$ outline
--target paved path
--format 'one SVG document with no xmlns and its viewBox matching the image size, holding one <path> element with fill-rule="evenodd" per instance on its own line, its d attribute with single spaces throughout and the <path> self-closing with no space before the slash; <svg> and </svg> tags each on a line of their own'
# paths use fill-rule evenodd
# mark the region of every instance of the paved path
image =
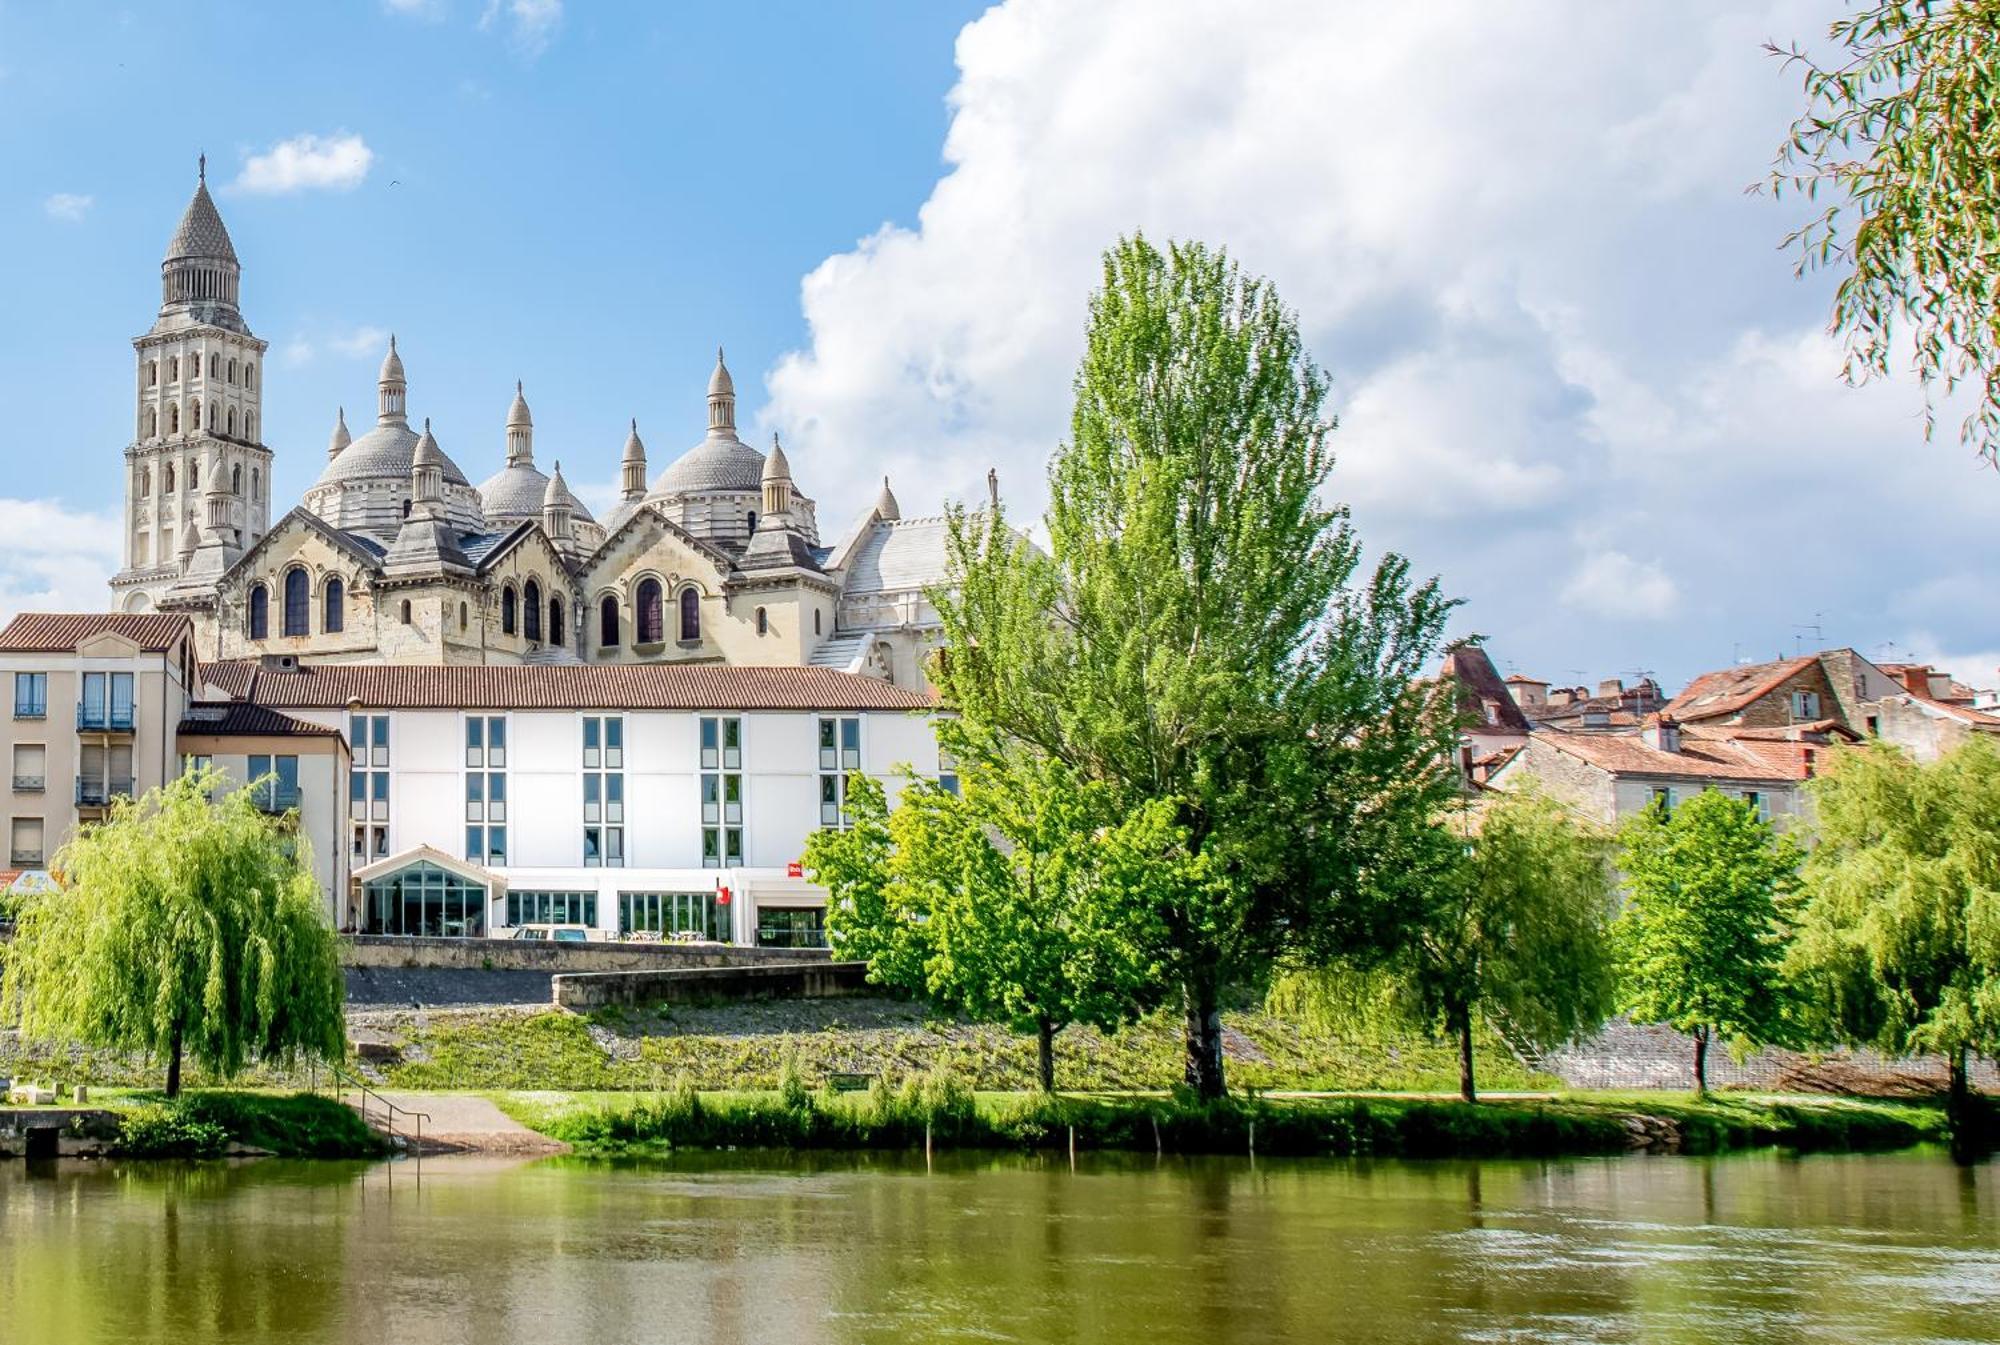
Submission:
<svg viewBox="0 0 2000 1345">
<path fill-rule="evenodd" d="M 568 1146 L 527 1128 L 506 1115 L 490 1099 L 470 1094 L 406 1092 L 377 1093 L 401 1110 L 394 1119 L 397 1134 L 408 1134 L 415 1125 L 414 1119 L 402 1113 L 419 1112 L 429 1117 L 422 1124 L 423 1150 L 428 1153 L 449 1152 L 473 1152 L 531 1154 L 567 1152 Z M 380 1128 L 380 1109 L 371 1101 L 367 1118 Z"/>
</svg>

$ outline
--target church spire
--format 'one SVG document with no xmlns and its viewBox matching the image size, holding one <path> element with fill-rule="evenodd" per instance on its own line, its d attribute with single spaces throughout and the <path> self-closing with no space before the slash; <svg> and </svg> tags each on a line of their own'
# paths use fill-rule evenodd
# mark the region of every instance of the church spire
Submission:
<svg viewBox="0 0 2000 1345">
<path fill-rule="evenodd" d="M 709 429 L 711 435 L 735 436 L 735 392 L 732 378 L 726 366 L 722 348 L 718 346 L 716 365 L 708 385 Z"/>
<path fill-rule="evenodd" d="M 407 387 L 404 366 L 396 347 L 396 337 L 392 334 L 389 339 L 389 345 L 378 379 L 378 421 L 387 424 L 406 424 L 406 395 Z"/>
<path fill-rule="evenodd" d="M 517 379 L 516 392 L 506 422 L 507 466 L 532 465 L 532 448 L 533 424 L 528 405 L 525 401 L 522 383 Z"/>
<path fill-rule="evenodd" d="M 330 436 L 328 451 L 328 461 L 335 459 L 353 441 L 344 420 L 344 406 L 337 409 L 336 424 Z"/>
<path fill-rule="evenodd" d="M 162 312 L 183 311 L 231 329 L 242 329 L 242 321 L 237 312 L 241 266 L 227 230 L 205 183 L 205 154 L 198 161 L 198 184 L 169 242 L 162 263 Z"/>
<path fill-rule="evenodd" d="M 621 464 L 621 495 L 624 500 L 635 504 L 642 500 L 647 490 L 647 466 L 645 448 L 637 430 L 634 417 L 624 448 Z"/>
</svg>

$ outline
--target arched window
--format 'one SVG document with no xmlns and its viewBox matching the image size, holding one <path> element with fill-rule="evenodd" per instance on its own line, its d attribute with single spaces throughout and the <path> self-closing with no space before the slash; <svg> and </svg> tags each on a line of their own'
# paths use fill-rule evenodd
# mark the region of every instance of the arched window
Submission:
<svg viewBox="0 0 2000 1345">
<path fill-rule="evenodd" d="M 178 435 L 180 431 L 180 411 L 178 405 L 170 406 L 168 413 L 169 419 L 169 433 Z"/>
<path fill-rule="evenodd" d="M 244 387 L 253 389 L 255 385 L 255 363 L 246 363 L 244 367 Z"/>
<path fill-rule="evenodd" d="M 614 649 L 620 644 L 620 619 L 618 602 L 615 596 L 607 595 L 600 601 L 600 648 L 604 650 Z"/>
<path fill-rule="evenodd" d="M 401 516 L 405 519 L 409 518 L 412 508 L 412 501 L 409 499 L 403 499 L 401 506 Z"/>
<path fill-rule="evenodd" d="M 256 422 L 254 414 L 246 412 L 244 420 L 244 437 L 252 442 L 256 442 Z"/>
<path fill-rule="evenodd" d="M 501 599 L 501 618 L 502 634 L 513 635 L 516 631 L 517 622 L 516 617 L 517 601 L 515 591 L 510 585 L 503 588 Z"/>
<path fill-rule="evenodd" d="M 696 641 L 700 639 L 699 595 L 693 587 L 687 587 L 682 590 L 679 596 L 679 640 L 684 641 Z"/>
<path fill-rule="evenodd" d="M 147 438 L 155 437 L 156 429 L 156 412 L 151 408 L 146 408 L 143 417 L 143 436 Z"/>
<path fill-rule="evenodd" d="M 170 496 L 175 493 L 175 471 L 172 463 L 168 463 L 163 468 L 163 493 Z"/>
<path fill-rule="evenodd" d="M 410 599 L 403 599 L 400 605 L 400 619 L 402 624 L 409 625 L 412 621 L 412 605 Z"/>
<path fill-rule="evenodd" d="M 242 486 L 242 469 L 240 464 L 233 464 L 231 470 L 231 494 L 241 495 Z"/>
<path fill-rule="evenodd" d="M 227 432 L 232 437 L 236 434 L 237 416 L 235 407 L 228 408 L 226 420 Z"/>
<path fill-rule="evenodd" d="M 459 607 L 460 628 L 462 632 L 469 628 L 469 614 L 468 605 L 462 601 Z"/>
<path fill-rule="evenodd" d="M 150 498 L 152 482 L 150 468 L 142 468 L 140 480 L 140 495 Z"/>
<path fill-rule="evenodd" d="M 816 636 L 822 634 L 822 615 L 821 610 L 816 608 L 814 611 L 814 632 Z"/>
<path fill-rule="evenodd" d="M 648 578 L 641 581 L 637 591 L 637 602 L 635 644 L 654 644 L 664 641 L 663 591 L 658 579 Z"/>
<path fill-rule="evenodd" d="M 530 579 L 525 585 L 523 599 L 525 634 L 527 640 L 532 643 L 540 643 L 542 638 L 541 591 L 537 581 Z"/>
<path fill-rule="evenodd" d="M 262 500 L 261 492 L 262 488 L 259 468 L 253 467 L 251 471 L 251 499 L 256 500 Z"/>
<path fill-rule="evenodd" d="M 146 386 L 156 386 L 158 381 L 158 361 L 148 361 L 146 368 Z"/>
<path fill-rule="evenodd" d="M 235 385 L 237 381 L 238 368 L 236 360 L 232 358 L 228 362 L 226 368 L 226 381 L 231 385 Z"/>
<path fill-rule="evenodd" d="M 200 464 L 198 459 L 189 463 L 188 479 L 190 492 L 197 492 L 200 488 Z"/>
<path fill-rule="evenodd" d="M 209 377 L 214 378 L 219 377 L 220 367 L 220 359 L 219 355 L 215 353 L 211 353 L 209 357 Z"/>
<path fill-rule="evenodd" d="M 212 398 L 209 404 L 208 424 L 212 432 L 221 427 L 220 404 Z"/>
<path fill-rule="evenodd" d="M 303 636 L 309 634 L 309 580 L 304 569 L 295 567 L 287 572 L 284 578 L 283 634 L 288 637 Z"/>
<path fill-rule="evenodd" d="M 756 609 L 755 616 L 757 634 L 761 636 L 768 634 L 768 621 L 766 608 L 760 606 Z"/>
<path fill-rule="evenodd" d="M 567 629 L 564 619 L 564 608 L 560 596 L 552 594 L 549 600 L 549 626 L 548 639 L 551 646 L 562 646 L 568 643 Z"/>
<path fill-rule="evenodd" d="M 747 531 L 754 534 L 756 530 L 758 516 L 755 510 L 747 511 Z"/>
<path fill-rule="evenodd" d="M 327 633 L 336 633 L 344 631 L 344 585 L 339 577 L 328 578 L 323 595 L 323 613 L 322 630 Z"/>
<path fill-rule="evenodd" d="M 248 633 L 250 640 L 261 640 L 268 638 L 268 598 L 267 589 L 261 582 L 252 586 L 249 594 Z"/>
<path fill-rule="evenodd" d="M 199 430 L 201 426 L 202 405 L 197 399 L 190 404 L 190 429 Z"/>
</svg>

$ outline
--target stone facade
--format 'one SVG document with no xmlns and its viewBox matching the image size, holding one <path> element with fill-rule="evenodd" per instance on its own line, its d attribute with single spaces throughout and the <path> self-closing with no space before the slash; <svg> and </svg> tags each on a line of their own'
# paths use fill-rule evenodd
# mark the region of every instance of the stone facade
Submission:
<svg viewBox="0 0 2000 1345">
<path fill-rule="evenodd" d="M 569 490 L 559 462 L 548 475 L 535 462 L 533 418 L 519 382 L 504 422 L 504 456 L 497 470 L 475 487 L 428 422 L 412 417 L 411 382 L 393 337 L 376 383 L 376 422 L 357 436 L 337 410 L 324 468 L 300 505 L 270 522 L 271 451 L 260 442 L 262 343 L 242 320 L 237 254 L 203 181 L 197 188 L 163 262 L 164 299 L 156 327 L 138 342 L 138 435 L 127 451 L 126 564 L 112 584 L 120 611 L 185 613 L 203 660 L 286 654 L 316 661 L 393 663 L 666 662 L 833 667 L 919 688 L 940 628 L 927 591 L 947 578 L 944 519 L 904 519 L 889 486 L 833 545 L 822 543 L 816 502 L 799 487 L 782 445 L 754 449 L 737 435 L 734 381 L 719 351 L 708 389 L 706 435 L 651 481 L 636 422 L 620 456 L 620 501 L 602 522 Z"/>
</svg>

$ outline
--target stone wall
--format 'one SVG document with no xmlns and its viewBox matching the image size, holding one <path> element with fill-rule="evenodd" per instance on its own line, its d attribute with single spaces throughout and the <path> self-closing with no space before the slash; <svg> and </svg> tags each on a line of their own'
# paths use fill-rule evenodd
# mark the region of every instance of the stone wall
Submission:
<svg viewBox="0 0 2000 1345">
<path fill-rule="evenodd" d="M 721 944 L 652 944 L 614 941 L 568 942 L 492 939 L 432 938 L 358 935 L 342 938 L 342 964 L 351 968 L 515 970 L 551 973 L 615 972 L 756 966 L 772 963 L 830 962 L 828 950 L 745 947 Z"/>
<path fill-rule="evenodd" d="M 774 998 L 829 998 L 874 993 L 866 982 L 865 962 L 790 962 L 770 965 L 570 974 L 558 974 L 553 979 L 553 1001 L 561 1007 L 580 1013 L 618 1003 L 627 1005 Z"/>
</svg>

